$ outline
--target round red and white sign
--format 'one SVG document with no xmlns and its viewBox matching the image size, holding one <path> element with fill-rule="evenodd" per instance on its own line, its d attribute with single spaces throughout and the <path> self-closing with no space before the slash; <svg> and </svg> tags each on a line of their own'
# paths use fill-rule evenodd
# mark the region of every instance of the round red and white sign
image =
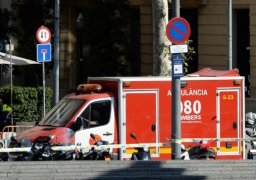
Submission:
<svg viewBox="0 0 256 180">
<path fill-rule="evenodd" d="M 43 26 L 42 26 L 37 30 L 36 35 L 37 41 L 42 44 L 46 44 L 50 42 L 51 38 L 51 33 L 50 31 L 47 27 Z"/>
</svg>

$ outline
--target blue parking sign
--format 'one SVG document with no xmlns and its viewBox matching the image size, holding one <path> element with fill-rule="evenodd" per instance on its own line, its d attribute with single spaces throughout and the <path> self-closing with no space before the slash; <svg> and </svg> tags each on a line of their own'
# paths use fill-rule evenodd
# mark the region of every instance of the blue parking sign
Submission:
<svg viewBox="0 0 256 180">
<path fill-rule="evenodd" d="M 47 62 L 51 61 L 51 44 L 37 44 L 37 61 L 40 62 Z"/>
</svg>

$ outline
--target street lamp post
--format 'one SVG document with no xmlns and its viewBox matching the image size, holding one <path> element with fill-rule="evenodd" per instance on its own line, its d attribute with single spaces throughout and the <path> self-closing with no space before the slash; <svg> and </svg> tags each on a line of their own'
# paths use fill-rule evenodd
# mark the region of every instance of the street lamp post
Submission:
<svg viewBox="0 0 256 180">
<path fill-rule="evenodd" d="M 81 66 L 79 67 L 78 82 L 79 80 L 78 84 L 84 83 L 83 66 L 83 36 L 84 22 L 84 18 L 82 14 L 83 13 L 80 13 L 76 21 L 76 25 L 79 32 L 77 33 L 79 33 L 78 40 L 79 49 L 78 66 Z"/>
<path fill-rule="evenodd" d="M 11 107 L 13 107 L 13 96 L 12 98 L 13 94 L 13 75 L 12 60 L 12 42 L 10 37 L 9 49 L 10 57 L 10 61 L 11 73 L 10 77 L 11 75 L 10 80 L 11 78 L 10 82 L 11 96 L 10 94 L 11 101 L 10 99 Z M 11 118 L 10 116 L 11 120 L 11 125 L 13 125 L 13 117 L 11 112 Z"/>
</svg>

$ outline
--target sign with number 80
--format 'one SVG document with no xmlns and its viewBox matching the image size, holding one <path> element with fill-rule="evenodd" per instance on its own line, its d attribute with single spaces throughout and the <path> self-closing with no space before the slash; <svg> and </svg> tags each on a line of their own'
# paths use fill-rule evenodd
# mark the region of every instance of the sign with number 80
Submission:
<svg viewBox="0 0 256 180">
<path fill-rule="evenodd" d="M 194 102 L 189 101 L 191 100 L 186 100 L 183 104 L 181 101 L 181 113 L 183 113 L 183 110 L 185 114 L 191 114 L 193 112 L 195 114 L 199 114 L 201 111 L 201 102 L 199 100 L 195 100 Z"/>
</svg>

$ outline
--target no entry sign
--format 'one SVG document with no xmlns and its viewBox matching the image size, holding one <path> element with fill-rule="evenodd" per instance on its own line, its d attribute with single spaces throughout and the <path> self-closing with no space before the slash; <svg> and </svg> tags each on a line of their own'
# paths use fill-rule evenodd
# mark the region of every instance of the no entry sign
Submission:
<svg viewBox="0 0 256 180">
<path fill-rule="evenodd" d="M 188 40 L 191 31 L 189 23 L 183 18 L 179 17 L 178 17 L 171 19 L 168 23 L 166 27 L 166 34 L 168 38 L 172 43 L 177 44 L 181 44 Z"/>
</svg>

